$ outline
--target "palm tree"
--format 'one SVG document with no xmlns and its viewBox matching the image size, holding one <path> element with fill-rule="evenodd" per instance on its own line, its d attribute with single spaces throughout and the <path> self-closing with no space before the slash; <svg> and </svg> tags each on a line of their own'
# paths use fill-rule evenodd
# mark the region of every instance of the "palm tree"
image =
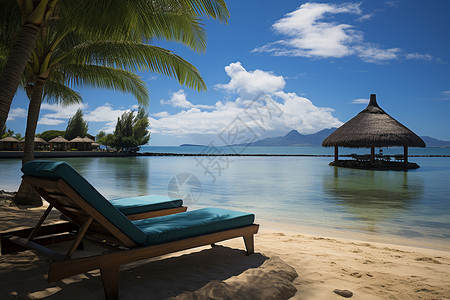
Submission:
<svg viewBox="0 0 450 300">
<path fill-rule="evenodd" d="M 146 84 L 132 71 L 147 70 L 177 78 L 180 83 L 199 90 L 205 89 L 205 84 L 196 68 L 178 56 L 165 49 L 149 45 L 142 44 L 127 40 L 100 41 L 96 42 L 87 40 L 85 36 L 72 32 L 60 31 L 58 25 L 54 25 L 42 31 L 38 39 L 36 47 L 32 53 L 32 58 L 26 69 L 25 89 L 30 100 L 25 137 L 23 164 L 34 159 L 34 138 L 42 100 L 61 102 L 68 104 L 81 102 L 81 96 L 69 87 L 87 86 L 112 89 L 132 93 L 141 105 L 148 105 L 148 95 Z M 30 190 L 22 183 L 15 200 L 17 204 L 30 204 L 31 195 Z M 40 197 L 36 197 L 36 201 L 40 201 Z"/>
<path fill-rule="evenodd" d="M 13 98 L 27 63 L 31 55 L 40 31 L 44 28 L 49 28 L 54 20 L 58 19 L 64 27 L 66 32 L 75 31 L 87 33 L 94 37 L 98 37 L 114 39 L 126 36 L 136 42 L 143 39 L 147 41 L 154 38 L 161 38 L 182 43 L 197 51 L 203 51 L 205 47 L 205 36 L 199 17 L 205 16 L 224 21 L 228 20 L 229 14 L 224 0 L 157 0 L 151 1 L 143 0 L 97 1 L 87 0 L 1 0 L 0 5 L 0 40 L 14 41 L 9 48 L 11 50 L 8 55 L 0 79 L 0 128 L 5 124 Z"/>
</svg>

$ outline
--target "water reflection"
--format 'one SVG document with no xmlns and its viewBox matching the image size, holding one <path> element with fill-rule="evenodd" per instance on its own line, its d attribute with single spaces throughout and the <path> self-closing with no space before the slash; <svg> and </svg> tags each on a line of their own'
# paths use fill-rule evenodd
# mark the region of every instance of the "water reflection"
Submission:
<svg viewBox="0 0 450 300">
<path fill-rule="evenodd" d="M 422 179 L 418 176 L 412 176 L 408 172 L 356 170 L 352 169 L 334 167 L 332 172 L 324 173 L 323 178 L 323 186 L 327 202 L 333 203 L 349 214 L 343 218 L 352 221 L 356 221 L 352 226 L 365 231 L 376 232 L 379 225 L 388 219 L 400 219 L 422 198 L 424 191 L 424 184 Z"/>
<path fill-rule="evenodd" d="M 138 157 L 129 157 L 127 158 L 104 158 L 66 159 L 67 162 L 75 169 L 101 193 L 107 198 L 111 199 L 123 197 L 137 196 L 149 194 L 150 175 L 150 160 L 146 160 Z"/>
</svg>

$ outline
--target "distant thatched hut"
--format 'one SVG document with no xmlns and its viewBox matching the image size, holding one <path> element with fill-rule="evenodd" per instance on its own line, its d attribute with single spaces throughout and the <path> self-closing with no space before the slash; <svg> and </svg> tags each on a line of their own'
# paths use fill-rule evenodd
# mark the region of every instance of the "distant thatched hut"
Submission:
<svg viewBox="0 0 450 300">
<path fill-rule="evenodd" d="M 63 151 L 67 150 L 69 145 L 69 141 L 61 136 L 59 136 L 49 141 L 51 150 L 56 150 Z"/>
<path fill-rule="evenodd" d="M 371 94 L 368 106 L 356 116 L 344 124 L 327 137 L 321 144 L 325 147 L 335 147 L 335 161 L 338 161 L 338 146 L 354 148 L 371 148 L 370 160 L 372 164 L 375 160 L 375 147 L 381 147 L 404 146 L 404 162 L 408 163 L 408 147 L 426 147 L 424 141 L 418 136 L 399 122 L 390 116 L 382 109 L 378 105 L 376 99 L 376 94 Z"/>
<path fill-rule="evenodd" d="M 19 150 L 19 145 L 20 141 L 17 139 L 13 137 L 6 137 L 2 139 L 0 139 L 0 150 L 11 151 L 15 151 Z"/>
<path fill-rule="evenodd" d="M 35 136 L 34 141 L 34 150 L 45 150 L 48 146 L 50 144 L 43 139 L 39 137 Z M 20 146 L 23 150 L 24 148 L 25 138 L 20 141 L 21 146 Z"/>
<path fill-rule="evenodd" d="M 92 150 L 92 146 L 90 145 L 95 141 L 87 137 L 82 138 L 79 136 L 77 136 L 77 137 L 71 140 L 70 141 L 70 147 L 71 149 L 75 149 L 81 151 Z"/>
</svg>

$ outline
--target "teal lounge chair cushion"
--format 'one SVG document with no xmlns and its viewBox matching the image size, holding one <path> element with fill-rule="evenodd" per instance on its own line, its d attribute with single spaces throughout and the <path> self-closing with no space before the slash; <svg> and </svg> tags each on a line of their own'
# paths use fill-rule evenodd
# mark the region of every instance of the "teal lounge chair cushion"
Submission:
<svg viewBox="0 0 450 300">
<path fill-rule="evenodd" d="M 166 196 L 158 195 L 148 195 L 145 196 L 125 198 L 110 200 L 114 207 L 126 215 L 142 213 L 152 211 L 181 207 L 184 202 L 180 199 L 172 199 Z"/>
<path fill-rule="evenodd" d="M 34 160 L 23 165 L 22 169 L 21 169 L 24 174 L 29 176 L 49 178 L 61 178 L 77 192 L 91 205 L 101 213 L 105 217 L 125 234 L 137 243 L 140 244 L 145 244 L 147 240 L 146 235 L 140 230 L 134 226 L 128 218 L 119 211 L 108 201 L 88 182 L 67 163 L 59 161 L 52 161 Z"/>
<path fill-rule="evenodd" d="M 215 208 L 205 208 L 191 211 L 148 219 L 133 221 L 131 222 L 146 234 L 148 239 L 145 245 L 152 245 L 165 243 L 190 237 L 193 237 L 224 230 L 241 227 L 253 224 L 255 218 L 254 214 L 223 209 Z"/>
</svg>

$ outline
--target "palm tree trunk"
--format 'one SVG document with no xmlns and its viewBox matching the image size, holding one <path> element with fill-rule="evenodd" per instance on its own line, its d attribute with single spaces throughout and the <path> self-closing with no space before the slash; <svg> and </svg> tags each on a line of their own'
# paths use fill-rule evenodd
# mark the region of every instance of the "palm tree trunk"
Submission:
<svg viewBox="0 0 450 300">
<path fill-rule="evenodd" d="M 22 165 L 30 161 L 34 160 L 34 139 L 42 101 L 43 91 L 46 79 L 40 77 L 35 83 L 32 92 L 28 111 L 26 132 L 25 133 L 25 138 L 24 153 L 22 161 Z M 42 206 L 43 202 L 39 194 L 30 186 L 23 181 L 22 182 L 14 199 L 15 205 L 21 205 Z"/>
<path fill-rule="evenodd" d="M 14 44 L 7 60 L 0 78 L 0 128 L 6 123 L 12 100 L 15 94 L 23 72 L 27 63 L 30 58 L 32 51 L 34 47 L 40 30 L 40 26 L 30 23 L 25 23 Z"/>
</svg>

